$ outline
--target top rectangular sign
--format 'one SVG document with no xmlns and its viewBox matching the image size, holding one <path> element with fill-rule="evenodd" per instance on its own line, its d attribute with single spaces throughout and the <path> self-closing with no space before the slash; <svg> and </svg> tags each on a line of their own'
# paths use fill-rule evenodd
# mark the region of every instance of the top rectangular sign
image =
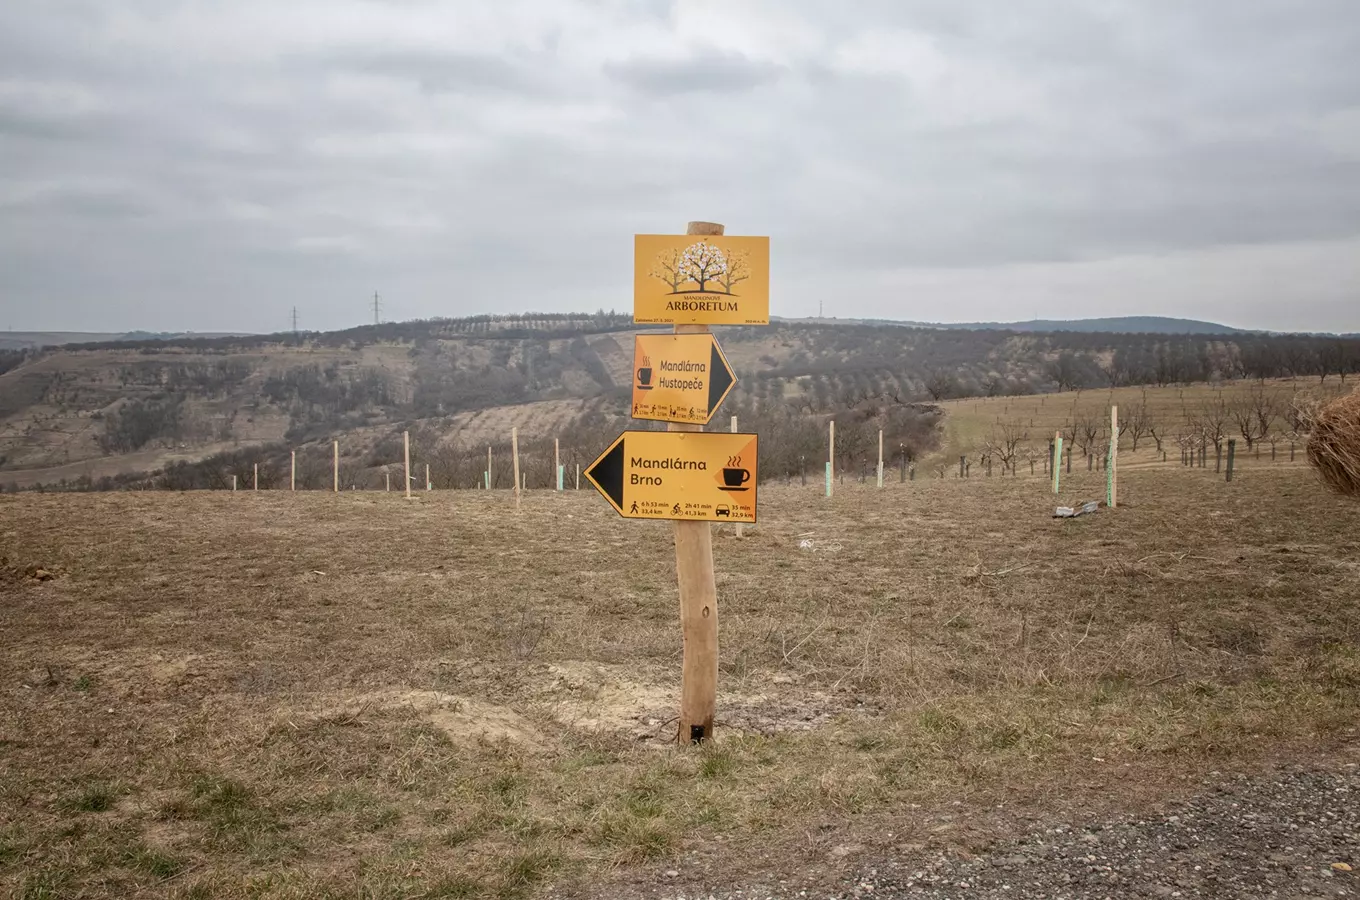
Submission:
<svg viewBox="0 0 1360 900">
<path fill-rule="evenodd" d="M 769 237 L 729 236 L 635 235 L 635 261 L 634 322 L 645 324 L 703 324 L 736 325 L 769 324 Z"/>
</svg>

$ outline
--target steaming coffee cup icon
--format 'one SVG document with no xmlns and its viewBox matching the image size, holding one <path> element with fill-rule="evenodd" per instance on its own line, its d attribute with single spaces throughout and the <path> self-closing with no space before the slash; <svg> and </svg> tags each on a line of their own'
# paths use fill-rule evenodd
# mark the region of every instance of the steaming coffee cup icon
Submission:
<svg viewBox="0 0 1360 900">
<path fill-rule="evenodd" d="M 724 485 L 721 490 L 732 491 L 743 491 L 749 488 L 743 487 L 752 475 L 749 470 L 739 467 L 731 466 L 722 468 Z"/>
<path fill-rule="evenodd" d="M 649 365 L 641 367 L 637 371 L 637 376 L 639 389 L 644 390 L 648 390 L 652 389 L 651 383 L 653 368 Z"/>
</svg>

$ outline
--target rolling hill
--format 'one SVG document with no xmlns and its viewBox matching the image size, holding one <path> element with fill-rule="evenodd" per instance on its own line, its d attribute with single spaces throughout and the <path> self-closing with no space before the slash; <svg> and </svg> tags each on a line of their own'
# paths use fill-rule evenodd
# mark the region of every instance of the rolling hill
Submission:
<svg viewBox="0 0 1360 900">
<path fill-rule="evenodd" d="M 1203 335 L 1249 334 L 1256 332 L 1210 322 L 1188 319 L 1154 316 L 1127 316 L 1066 320 L 1037 320 L 1009 322 L 936 323 L 879 319 L 838 319 L 832 318 L 792 319 L 784 321 L 825 324 L 849 324 L 898 325 L 908 327 L 961 330 L 998 330 L 1018 332 L 1071 332 L 1125 334 Z"/>
<path fill-rule="evenodd" d="M 331 440 L 340 440 L 349 483 L 372 485 L 400 455 L 400 431 L 411 430 L 418 458 L 441 484 L 470 486 L 484 478 L 487 447 L 499 458 L 512 427 L 518 428 L 530 479 L 549 481 L 553 439 L 559 440 L 568 468 L 588 461 L 628 420 L 634 326 L 629 317 L 603 312 L 592 315 L 531 315 L 390 323 L 335 332 L 86 342 L 53 348 L 0 352 L 0 484 L 19 486 L 61 483 L 202 486 L 253 472 L 255 461 L 273 479 L 297 448 L 304 486 L 325 481 Z M 737 415 L 743 428 L 763 434 L 762 469 L 771 476 L 794 474 L 822 455 L 825 419 L 836 416 L 840 448 L 853 462 L 884 428 L 892 445 L 917 456 L 933 449 L 943 439 L 941 402 L 957 397 L 1023 395 L 1096 387 L 1307 375 L 1333 377 L 1360 372 L 1360 340 L 1249 334 L 1199 336 L 778 322 L 768 327 L 718 328 L 720 340 L 740 380 L 719 416 Z"/>
</svg>

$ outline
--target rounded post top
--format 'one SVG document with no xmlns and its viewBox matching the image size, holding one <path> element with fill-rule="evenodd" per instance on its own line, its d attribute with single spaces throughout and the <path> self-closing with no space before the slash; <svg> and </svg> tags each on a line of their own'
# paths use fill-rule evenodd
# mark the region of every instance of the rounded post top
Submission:
<svg viewBox="0 0 1360 900">
<path fill-rule="evenodd" d="M 724 225 L 715 223 L 700 221 L 690 221 L 687 227 L 687 235 L 707 235 L 720 236 L 724 234 Z"/>
</svg>

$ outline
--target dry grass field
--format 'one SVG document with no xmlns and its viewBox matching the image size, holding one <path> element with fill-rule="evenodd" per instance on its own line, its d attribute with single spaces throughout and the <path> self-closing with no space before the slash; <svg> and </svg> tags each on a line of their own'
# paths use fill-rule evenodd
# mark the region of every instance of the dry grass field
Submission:
<svg viewBox="0 0 1360 900">
<path fill-rule="evenodd" d="M 1271 440 L 1287 449 L 1289 444 L 1288 425 L 1282 414 L 1291 404 L 1327 401 L 1346 394 L 1354 387 L 1334 377 L 1323 383 L 1315 378 L 1253 380 L 1245 379 L 1213 383 L 1203 382 L 1180 386 L 1138 386 L 1017 396 L 979 397 L 941 402 L 947 416 L 941 451 L 947 459 L 977 449 L 1002 423 L 1013 423 L 1028 433 L 1028 444 L 1045 444 L 1058 430 L 1069 429 L 1078 416 L 1087 415 L 1108 420 L 1110 405 L 1118 405 L 1125 414 L 1145 403 L 1150 421 L 1156 424 L 1170 458 L 1178 458 L 1179 452 L 1173 438 L 1179 433 L 1188 433 L 1205 404 L 1220 401 L 1230 407 L 1250 392 L 1261 390 L 1276 399 L 1277 413 L 1263 452 L 1268 453 Z M 1142 436 L 1138 450 L 1150 461 L 1155 442 L 1151 436 Z M 1227 421 L 1227 436 L 1239 439 L 1239 449 L 1245 449 L 1233 422 Z M 1121 453 L 1130 449 L 1131 436 L 1126 434 L 1121 438 Z"/>
<path fill-rule="evenodd" d="M 827 502 L 818 483 L 762 488 L 761 522 L 740 539 L 726 525 L 716 532 L 722 659 L 717 740 L 702 749 L 671 745 L 681 655 L 670 526 L 621 520 L 593 493 L 529 493 L 518 515 L 508 492 L 434 492 L 407 502 L 396 493 L 132 493 L 0 496 L 0 795 L 0 892 L 19 897 L 525 897 L 547 889 L 592 896 L 680 863 L 713 871 L 829 860 L 839 846 L 967 845 L 971 826 L 999 810 L 1128 800 L 1175 775 L 1355 744 L 1360 697 L 1360 505 L 1327 496 L 1305 468 L 1245 461 L 1233 484 L 1174 464 L 1133 469 L 1121 482 L 1121 508 L 1071 520 L 1051 519 L 1054 500 L 1041 477 L 893 480 L 884 490 L 848 482 Z M 1102 497 L 1104 476 L 1077 471 L 1064 482 L 1064 503 Z"/>
</svg>

